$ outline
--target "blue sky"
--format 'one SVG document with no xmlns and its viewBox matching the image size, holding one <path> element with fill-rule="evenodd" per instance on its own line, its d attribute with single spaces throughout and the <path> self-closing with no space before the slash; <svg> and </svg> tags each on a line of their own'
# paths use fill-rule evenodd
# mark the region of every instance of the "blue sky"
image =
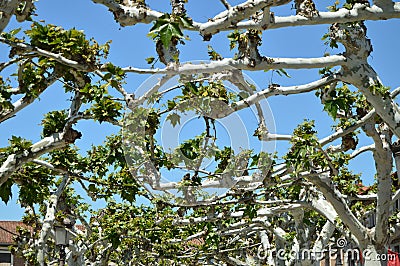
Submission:
<svg viewBox="0 0 400 266">
<path fill-rule="evenodd" d="M 45 22 L 61 26 L 67 29 L 74 27 L 84 31 L 88 37 L 94 37 L 100 44 L 112 39 L 109 61 L 120 66 L 148 67 L 144 58 L 156 56 L 154 44 L 146 35 L 152 25 L 139 25 L 122 28 L 114 21 L 113 16 L 105 7 L 86 0 L 42 0 L 36 3 L 38 16 L 34 20 L 45 20 Z M 298 27 L 271 30 L 263 33 L 263 43 L 260 50 L 263 55 L 274 57 L 321 57 L 325 52 L 336 53 L 341 52 L 326 47 L 321 39 L 322 35 L 326 33 L 329 25 Z M 302 122 L 304 118 L 316 120 L 319 137 L 324 137 L 331 133 L 331 119 L 323 112 L 319 99 L 312 93 L 293 96 L 281 96 L 270 98 L 268 102 L 275 120 L 276 132 L 282 134 L 290 134 L 298 123 Z M 390 21 L 367 22 L 368 37 L 372 39 L 374 50 L 369 61 L 379 74 L 384 84 L 393 89 L 400 85 L 399 74 L 400 20 L 388 20 Z M 21 112 L 14 118 L 0 124 L 0 147 L 7 145 L 8 138 L 15 135 L 36 141 L 40 139 L 41 129 L 39 125 L 44 113 L 67 108 L 69 104 L 68 98 L 64 94 L 60 84 L 55 84 L 42 94 L 39 100 Z M 227 32 L 223 32 L 213 37 L 210 43 L 203 43 L 198 33 L 188 32 L 190 39 L 184 46 L 180 46 L 182 62 L 208 58 L 206 45 L 211 45 L 221 54 L 226 57 L 230 57 L 234 54 L 229 50 L 229 43 L 226 37 Z M 283 78 L 271 72 L 246 72 L 261 89 L 266 88 L 270 82 L 286 85 L 302 84 L 318 79 L 318 69 L 314 70 L 287 70 L 292 78 Z M 85 151 L 93 144 L 97 145 L 103 142 L 105 136 L 116 132 L 116 128 L 103 123 L 79 122 L 76 128 L 83 132 L 83 137 L 75 143 Z M 188 13 L 197 21 L 203 22 L 225 9 L 218 0 L 189 0 L 187 7 Z M 364 154 L 351 164 L 353 171 L 364 173 L 363 178 L 367 184 L 373 180 L 374 166 L 370 154 Z M 0 202 L 0 219 L 19 219 L 22 213 L 15 203 L 16 193 L 7 206 Z M 129 74 L 126 87 L 129 92 L 133 92 L 149 76 L 143 75 Z M 146 3 L 160 11 L 170 12 L 169 1 L 151 0 Z M 272 10 L 279 16 L 290 15 L 295 12 L 286 6 Z M 6 61 L 9 49 L 4 45 L 0 45 L 0 61 Z M 19 24 L 14 20 L 8 25 L 7 30 L 20 27 L 29 27 L 30 22 Z M 333 2 L 324 0 L 317 3 L 321 11 Z M 277 143 L 278 151 L 282 152 L 288 147 L 288 143 Z M 360 138 L 360 144 L 371 144 L 371 140 Z M 243 1 L 229 1 L 235 5 Z M 4 77 L 8 73 L 2 73 Z"/>
</svg>

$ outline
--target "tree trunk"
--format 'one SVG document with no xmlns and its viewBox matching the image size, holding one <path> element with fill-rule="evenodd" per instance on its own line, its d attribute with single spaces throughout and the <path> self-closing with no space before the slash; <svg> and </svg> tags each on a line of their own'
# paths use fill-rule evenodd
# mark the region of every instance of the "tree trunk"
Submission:
<svg viewBox="0 0 400 266">
<path fill-rule="evenodd" d="M 364 265 L 367 266 L 386 266 L 387 264 L 387 259 L 386 255 L 387 253 L 384 249 L 378 250 L 375 246 L 371 245 L 366 245 L 368 246 L 364 249 L 363 250 L 363 255 Z"/>
</svg>

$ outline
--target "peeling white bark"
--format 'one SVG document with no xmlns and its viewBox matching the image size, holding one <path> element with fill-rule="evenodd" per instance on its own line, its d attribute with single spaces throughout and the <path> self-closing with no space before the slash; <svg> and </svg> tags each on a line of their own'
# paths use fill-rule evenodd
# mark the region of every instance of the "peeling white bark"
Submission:
<svg viewBox="0 0 400 266">
<path fill-rule="evenodd" d="M 322 229 L 319 233 L 317 239 L 314 244 L 313 247 L 313 254 L 315 255 L 314 259 L 318 262 L 322 260 L 324 257 L 324 250 L 327 245 L 328 245 L 329 241 L 333 234 L 336 228 L 336 227 L 332 222 L 328 221 L 324 224 L 324 225 Z"/>
<path fill-rule="evenodd" d="M 375 149 L 374 154 L 375 165 L 377 172 L 377 194 L 376 219 L 375 233 L 376 245 L 380 250 L 389 244 L 388 242 L 389 238 L 388 223 L 389 213 L 392 201 L 391 194 L 392 181 L 391 177 L 392 163 L 392 153 L 390 147 L 391 139 L 390 141 L 389 130 L 386 125 L 382 125 L 379 133 L 380 142 L 375 142 Z"/>
<path fill-rule="evenodd" d="M 393 2 L 389 0 L 381 1 L 374 1 L 374 5 L 370 7 L 363 4 L 356 3 L 351 10 L 342 8 L 334 12 L 318 12 L 318 15 L 309 17 L 299 15 L 283 17 L 275 16 L 269 12 L 268 8 L 274 6 L 283 5 L 291 2 L 286 0 L 278 1 L 273 1 L 249 0 L 241 4 L 231 7 L 205 22 L 204 23 L 194 22 L 192 30 L 200 31 L 203 36 L 215 34 L 221 31 L 225 31 L 235 29 L 255 29 L 259 30 L 272 29 L 296 26 L 315 25 L 352 22 L 366 20 L 383 20 L 400 17 L 400 2 Z M 105 5 L 111 11 L 115 14 L 117 21 L 123 26 L 127 26 L 134 25 L 138 23 L 150 23 L 158 19 L 163 13 L 152 10 L 148 7 L 126 6 L 117 3 L 113 0 L 93 0 L 93 2 Z M 265 9 L 261 19 L 244 21 L 258 11 Z"/>
<path fill-rule="evenodd" d="M 134 6 L 126 6 L 118 3 L 114 0 L 91 0 L 95 3 L 101 4 L 109 8 L 109 10 L 113 12 L 115 16 L 115 19 L 119 22 L 121 26 L 129 26 L 134 25 L 138 23 L 144 23 L 148 24 L 156 20 L 163 15 L 163 13 L 149 9 L 149 8 Z"/>
<path fill-rule="evenodd" d="M 55 215 L 57 211 L 57 207 L 58 201 L 67 184 L 69 179 L 69 175 L 64 175 L 63 179 L 57 189 L 53 195 L 51 195 L 47 203 L 47 207 L 46 214 L 40 233 L 39 237 L 35 243 L 35 247 L 37 250 L 37 259 L 40 265 L 43 266 L 45 265 L 45 260 L 47 247 L 46 243 L 48 238 L 49 238 L 52 231 L 55 220 Z"/>
<path fill-rule="evenodd" d="M 0 42 L 4 43 L 16 48 L 20 49 L 26 52 L 34 53 L 34 54 L 50 58 L 60 63 L 71 67 L 77 70 L 87 72 L 93 71 L 93 69 L 87 65 L 84 65 L 72 60 L 66 58 L 60 54 L 56 54 L 42 49 L 37 47 L 32 46 L 24 43 L 19 43 L 13 42 L 2 37 L 0 37 Z"/>
<path fill-rule="evenodd" d="M 347 59 L 347 64 L 343 65 L 341 70 L 343 78 L 343 81 L 350 83 L 358 88 L 362 94 L 366 97 L 367 101 L 374 107 L 376 112 L 390 128 L 396 136 L 400 137 L 400 109 L 397 104 L 393 101 L 391 95 L 383 95 L 384 92 L 376 90 L 375 87 L 382 87 L 383 85 L 374 69 L 368 64 L 367 59 L 372 51 L 371 41 L 366 36 L 366 29 L 362 22 L 350 26 L 346 24 L 333 24 L 330 29 L 330 34 L 332 39 L 343 44 L 346 50 L 344 54 Z"/>
<path fill-rule="evenodd" d="M 384 11 L 382 8 L 376 5 L 369 7 L 362 4 L 355 4 L 353 9 L 349 10 L 345 8 L 342 8 L 334 12 L 319 12 L 318 16 L 314 16 L 309 18 L 299 15 L 283 17 L 278 16 L 274 16 L 274 20 L 269 23 L 266 27 L 262 22 L 249 21 L 239 22 L 235 28 L 240 29 L 254 29 L 261 30 L 266 28 L 269 29 L 273 29 L 298 26 L 315 25 L 352 22 L 366 20 L 382 20 L 400 17 L 400 2 L 390 4 Z M 224 30 L 232 30 L 228 28 Z"/>
<path fill-rule="evenodd" d="M 204 36 L 211 34 L 214 34 L 223 29 L 225 29 L 235 25 L 236 23 L 240 21 L 248 18 L 256 12 L 267 7 L 276 6 L 286 4 L 291 1 L 285 0 L 249 0 L 217 15 L 209 21 L 204 23 L 200 27 L 200 33 Z"/>
<path fill-rule="evenodd" d="M 352 159 L 365 152 L 370 151 L 374 151 L 375 149 L 375 144 L 370 144 L 372 145 L 364 146 L 358 149 L 351 153 L 350 158 Z"/>
<path fill-rule="evenodd" d="M 393 101 L 392 97 L 387 96 L 383 97 L 378 93 L 374 93 L 371 90 L 371 86 L 378 85 L 379 79 L 376 73 L 368 63 L 362 62 L 352 62 L 353 68 L 355 71 L 343 79 L 350 83 L 351 83 L 357 87 L 366 97 L 368 102 L 373 106 L 376 112 L 388 125 L 396 136 L 400 138 L 400 109 L 397 104 Z"/>
<path fill-rule="evenodd" d="M 344 223 L 349 228 L 352 233 L 360 242 L 367 238 L 367 229 L 354 215 L 345 201 L 342 195 L 332 184 L 328 184 L 319 177 L 314 178 L 309 178 L 309 181 L 316 185 L 321 192 L 322 192 L 325 197 L 327 201 L 331 203 L 337 214 Z M 324 173 L 320 176 L 325 175 Z"/>
<path fill-rule="evenodd" d="M 12 16 L 20 1 L 16 0 L 1 0 L 0 3 L 0 33 L 4 31 L 4 30 L 8 24 Z"/>
<path fill-rule="evenodd" d="M 213 216 L 198 217 L 186 219 L 180 219 L 175 221 L 175 224 L 184 225 L 199 223 L 204 222 L 209 222 L 223 219 L 236 218 L 242 218 L 245 212 L 242 211 L 238 211 L 236 212 L 232 212 L 227 214 L 223 214 L 223 213 Z M 262 217 L 277 215 L 278 213 L 282 213 L 295 210 L 295 209 L 299 209 L 303 208 L 308 205 L 306 203 L 300 204 L 302 203 L 295 203 L 293 204 L 289 204 L 276 207 L 265 208 L 261 208 L 261 209 L 257 211 L 257 217 L 251 221 L 255 222 L 259 221 L 263 221 Z"/>
<path fill-rule="evenodd" d="M 390 172 L 392 161 L 390 149 L 390 138 L 387 127 L 378 134 L 370 133 L 376 143 L 359 149 L 350 155 L 353 158 L 365 151 L 373 150 L 378 174 L 378 195 L 355 196 L 351 198 L 341 194 L 331 183 L 329 174 L 321 173 L 319 177 L 309 173 L 303 175 L 323 193 L 319 198 L 306 198 L 312 202 L 265 201 L 256 203 L 279 206 L 263 207 L 257 211 L 257 216 L 246 229 L 247 223 L 238 223 L 220 234 L 225 236 L 248 231 L 260 231 L 263 248 L 270 248 L 268 237 L 264 231 L 267 223 L 263 217 L 268 217 L 283 213 L 292 212 L 297 226 L 297 236 L 293 250 L 307 248 L 309 236 L 302 224 L 304 208 L 312 208 L 328 219 L 318 236 L 313 250 L 322 250 L 327 243 L 335 228 L 338 216 L 355 236 L 362 247 L 369 247 L 376 254 L 383 251 L 388 242 L 387 233 L 388 210 L 393 200 L 400 198 L 400 191 L 392 197 L 390 192 L 391 186 Z M 377 113 L 384 120 L 397 136 L 400 136 L 400 109 L 393 101 L 393 95 L 385 98 L 370 91 L 370 86 L 378 84 L 379 78 L 366 61 L 370 48 L 367 39 L 352 37 L 362 49 L 354 49 L 355 55 L 348 51 L 343 55 L 337 55 L 318 58 L 262 58 L 254 66 L 248 57 L 237 60 L 230 58 L 205 64 L 172 64 L 163 69 L 148 69 L 124 68 L 125 72 L 165 74 L 156 85 L 135 101 L 133 94 L 128 94 L 121 86 L 117 89 L 124 97 L 129 107 L 133 109 L 142 104 L 165 84 L 173 75 L 205 73 L 216 73 L 234 68 L 253 71 L 285 68 L 292 69 L 317 68 L 336 66 L 342 66 L 343 81 L 352 83 L 359 88 L 374 108 L 354 125 L 345 130 L 340 130 L 318 142 L 323 146 L 363 126 L 367 129 L 373 127 L 370 123 Z M 237 28 L 269 29 L 294 26 L 340 23 L 364 20 L 379 20 L 393 18 L 400 18 L 400 4 L 386 0 L 374 1 L 375 6 L 369 7 L 357 3 L 352 10 L 342 9 L 335 12 L 321 12 L 311 18 L 302 16 L 278 17 L 269 12 L 269 7 L 289 3 L 289 0 L 250 0 L 233 7 L 223 0 L 226 10 L 203 24 L 194 22 L 194 30 L 199 30 L 203 36 L 211 35 L 221 31 Z M 23 153 L 10 155 L 0 167 L 0 185 L 4 183 L 10 175 L 26 163 L 50 151 L 67 145 L 61 133 L 47 138 L 31 146 L 29 150 Z M 105 5 L 113 12 L 117 21 L 123 26 L 153 22 L 164 14 L 145 7 L 121 5 L 114 0 L 93 0 L 93 2 Z M 231 112 L 238 111 L 254 104 L 258 107 L 258 101 L 271 96 L 296 94 L 308 92 L 338 80 L 338 76 L 331 76 L 308 84 L 288 87 L 272 86 L 237 103 Z M 377 225 L 372 238 L 370 233 L 353 214 L 348 205 L 349 200 L 374 200 L 377 199 Z M 47 57 L 80 71 L 93 71 L 90 67 L 38 48 L 0 38 L 1 42 L 34 54 Z M 39 250 L 39 262 L 44 265 L 44 246 L 52 228 L 57 204 L 59 191 L 50 197 L 46 216 L 40 238 L 37 243 Z M 260 182 L 254 176 L 244 176 L 233 179 L 231 175 L 225 175 L 226 179 L 205 181 L 199 188 L 210 188 L 230 187 L 236 183 L 258 186 Z M 230 218 L 244 219 L 244 211 L 237 211 L 228 213 L 179 220 L 175 223 L 184 225 Z M 174 183 L 160 184 L 160 174 L 150 166 L 149 174 L 145 178 L 155 189 L 162 190 L 176 189 L 180 184 Z M 69 126 L 78 118 L 77 114 L 81 104 L 78 93 L 72 102 L 69 114 Z M 82 254 L 88 249 L 73 245 L 70 250 L 80 258 L 77 262 L 69 258 L 68 265 L 84 265 Z M 281 228 L 273 228 L 277 248 L 283 248 L 285 231 Z M 289 135 L 269 134 L 267 131 L 262 140 L 289 140 L 293 137 Z M 29 103 L 21 101 L 15 102 L 13 112 L 6 114 L 0 122 L 15 114 Z M 4 29 L 3 23 L 8 23 L 7 13 L 3 12 L 0 18 L 0 30 Z M 98 243 L 103 252 L 108 252 L 111 244 L 99 241 Z M 277 176 L 289 173 L 285 167 L 276 168 L 274 172 Z M 105 265 L 104 259 L 95 258 L 95 262 L 84 262 L 88 265 Z M 178 241 L 186 241 L 201 236 L 204 231 Z M 236 80 L 243 90 L 248 91 L 243 80 Z M 244 262 L 227 256 L 226 260 L 240 264 Z M 242 22 L 262 10 L 257 16 L 263 19 L 255 19 Z M 0 12 L 4 3 L 11 4 L 18 1 L 1 1 Z M 376 241 L 377 245 L 373 246 L 366 244 L 372 240 Z M 263 115 L 259 113 L 260 123 L 263 124 Z M 303 261 L 303 265 L 309 265 L 310 261 Z M 287 180 L 291 181 L 293 177 L 287 175 Z M 44 166 L 45 162 L 36 161 Z"/>
<path fill-rule="evenodd" d="M 334 224 L 336 223 L 336 219 L 338 216 L 338 215 L 335 209 L 330 202 L 323 198 L 322 195 L 321 196 L 317 198 L 313 198 L 311 201 L 311 206 L 322 215 L 325 216 L 330 223 Z"/>
<path fill-rule="evenodd" d="M 376 113 L 374 108 L 370 112 L 357 122 L 353 125 L 345 129 L 346 130 L 340 129 L 338 130 L 333 134 L 320 140 L 319 143 L 323 146 L 324 146 L 335 140 L 344 136 L 352 132 L 361 127 L 370 121 L 374 116 Z"/>
<path fill-rule="evenodd" d="M 20 111 L 31 104 L 36 98 L 30 97 L 23 97 L 14 103 L 13 104 L 13 109 L 7 110 L 0 112 L 0 123 L 14 116 Z M 41 96 L 39 95 L 48 87 L 55 83 L 59 77 L 57 74 L 53 73 L 46 81 L 40 91 L 39 90 L 37 96 Z"/>
<path fill-rule="evenodd" d="M 25 164 L 32 161 L 40 156 L 53 150 L 61 148 L 66 146 L 67 144 L 63 138 L 65 133 L 57 133 L 45 138 L 34 144 L 27 150 L 25 152 L 18 154 L 13 154 L 9 155 L 5 162 L 3 162 L 0 168 L 0 186 L 7 181 L 9 177 L 12 173 L 16 171 Z"/>
<path fill-rule="evenodd" d="M 264 253 L 259 253 L 262 254 L 264 257 L 266 254 L 266 261 L 267 265 L 273 266 L 275 265 L 275 261 L 273 257 L 272 250 L 271 250 L 272 248 L 267 234 L 266 231 L 260 231 L 259 234 L 263 250 Z"/>
<path fill-rule="evenodd" d="M 152 70 L 146 69 L 140 69 L 129 67 L 122 68 L 122 70 L 126 72 L 143 73 L 154 73 L 175 75 L 179 74 L 190 75 L 188 74 L 207 73 L 214 73 L 232 70 L 233 69 L 250 70 L 250 71 L 279 69 L 283 68 L 288 69 L 308 69 L 329 67 L 347 64 L 346 63 L 346 57 L 339 55 L 330 56 L 315 58 L 268 58 L 257 64 L 253 67 L 248 59 L 237 59 L 227 58 L 217 61 L 213 61 L 209 63 L 202 63 L 198 64 L 186 63 L 174 68 L 168 67 L 161 69 L 156 69 Z"/>
<path fill-rule="evenodd" d="M 229 109 L 232 112 L 243 109 L 258 102 L 271 96 L 282 95 L 300 94 L 312 91 L 337 80 L 335 76 L 330 76 L 307 84 L 287 87 L 274 86 L 270 86 L 270 87 L 264 90 L 257 92 L 250 96 L 232 105 L 233 110 Z"/>
</svg>

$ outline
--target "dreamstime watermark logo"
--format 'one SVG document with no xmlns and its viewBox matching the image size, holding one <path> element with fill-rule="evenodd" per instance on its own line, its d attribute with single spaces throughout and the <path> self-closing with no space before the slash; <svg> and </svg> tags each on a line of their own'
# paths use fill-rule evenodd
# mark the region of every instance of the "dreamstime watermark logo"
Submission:
<svg viewBox="0 0 400 266">
<path fill-rule="evenodd" d="M 335 243 L 329 244 L 327 248 L 320 250 L 305 249 L 297 250 L 277 249 L 275 255 L 277 259 L 285 261 L 288 260 L 303 260 L 308 259 L 318 261 L 325 259 L 334 260 L 341 260 L 342 262 L 357 261 L 393 261 L 397 259 L 397 254 L 391 253 L 379 254 L 370 249 L 361 250 L 357 248 L 351 248 L 346 239 L 344 238 L 338 238 Z M 272 255 L 272 250 L 265 250 L 261 244 L 258 249 L 257 255 L 258 259 L 263 260 Z"/>
<path fill-rule="evenodd" d="M 216 74 L 204 73 L 168 78 L 158 74 L 151 77 L 142 84 L 135 93 L 135 100 L 144 99 L 138 105 L 125 113 L 123 129 L 123 145 L 126 159 L 133 177 L 155 197 L 174 204 L 190 206 L 191 205 L 206 204 L 223 196 L 231 189 L 237 187 L 251 188 L 251 184 L 262 183 L 262 173 L 257 170 L 248 171 L 251 154 L 258 154 L 262 152 L 272 154 L 275 150 L 275 142 L 260 141 L 254 133 L 262 123 L 267 131 L 274 133 L 275 129 L 273 115 L 266 100 L 256 99 L 257 105 L 242 100 L 255 93 L 258 87 L 249 77 L 237 70 L 233 69 Z M 263 164 L 261 168 L 268 169 L 269 160 L 262 161 L 260 156 L 258 164 Z"/>
</svg>

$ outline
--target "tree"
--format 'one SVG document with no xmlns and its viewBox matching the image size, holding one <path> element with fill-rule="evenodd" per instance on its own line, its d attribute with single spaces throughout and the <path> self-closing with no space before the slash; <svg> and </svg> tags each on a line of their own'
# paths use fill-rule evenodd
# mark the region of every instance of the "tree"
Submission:
<svg viewBox="0 0 400 266">
<path fill-rule="evenodd" d="M 399 141 L 392 141 L 400 136 L 400 109 L 395 100 L 400 89 L 392 90 L 381 81 L 369 59 L 374 41 L 367 37 L 367 21 L 400 18 L 400 3 L 386 0 L 333 2 L 326 11 L 311 0 L 250 0 L 234 4 L 224 0 L 212 4 L 226 9 L 202 22 L 193 19 L 188 1 L 170 0 L 170 11 L 157 11 L 158 3 L 141 0 L 92 0 L 113 14 L 120 27 L 136 27 L 147 23 L 148 37 L 154 41 L 154 57 L 147 58 L 147 69 L 106 61 L 113 46 L 111 42 L 100 44 L 75 28 L 67 29 L 35 19 L 36 3 L 30 0 L 1 0 L 0 26 L 2 47 L 9 50 L 9 60 L 1 63 L 0 125 L 12 120 L 23 120 L 20 111 L 36 103 L 53 85 L 64 88 L 60 95 L 69 101 L 69 107 L 48 111 L 42 119 L 40 140 L 35 142 L 19 136 L 10 136 L 8 145 L 0 149 L 0 198 L 7 203 L 11 197 L 12 186 L 19 186 L 19 204 L 26 210 L 23 220 L 32 230 L 20 229 L 13 252 L 23 255 L 30 265 L 53 265 L 58 259 L 58 248 L 54 241 L 54 226 L 71 221 L 83 225 L 68 228 L 67 265 L 107 265 L 111 262 L 123 265 L 194 265 L 198 264 L 233 265 L 318 265 L 321 253 L 333 247 L 364 250 L 364 265 L 388 265 L 383 255 L 399 236 L 399 219 L 394 206 L 400 196 L 397 172 L 392 173 L 393 165 L 399 166 Z M 327 53 L 315 58 L 276 58 L 263 55 L 262 48 L 266 33 L 273 29 L 317 25 L 331 25 L 323 38 L 334 54 Z M 311 120 L 300 121 L 291 135 L 275 133 L 265 104 L 267 99 L 282 95 L 292 97 L 306 93 L 315 95 L 329 118 L 333 130 L 327 137 L 319 138 L 320 125 Z M 205 48 L 209 58 L 183 63 L 183 44 L 192 42 L 187 34 L 200 33 L 204 43 L 222 46 L 217 40 L 223 33 L 227 33 L 226 45 L 232 50 L 226 57 L 210 45 Z M 116 128 L 119 132 L 106 138 L 103 144 L 80 150 L 76 143 L 87 134 L 79 128 L 85 119 Z M 349 164 L 366 152 L 371 152 L 375 167 L 376 182 L 368 188 L 362 184 L 362 176 L 352 172 Z M 235 140 L 248 139 L 249 145 L 244 147 L 234 141 L 227 145 L 223 127 L 235 124 L 230 136 L 240 131 L 233 120 L 223 120 L 241 114 L 240 121 L 255 132 Z M 172 149 L 162 139 L 174 137 L 169 133 L 162 133 L 165 128 L 179 128 L 195 117 L 187 138 Z M 311 69 L 315 79 L 305 84 L 286 86 L 277 83 L 286 83 L 291 69 Z M 264 72 L 273 73 L 266 89 L 260 89 L 245 73 Z M 156 75 L 137 90 L 128 89 L 132 77 Z M 288 142 L 290 146 L 279 146 L 278 152 L 264 149 L 262 144 Z M 5 30 L 12 17 L 22 24 L 23 29 Z M 100 209 L 90 205 L 98 199 L 106 203 Z M 374 216 L 374 225 L 371 229 L 364 221 Z M 291 16 L 278 16 L 280 10 L 292 12 Z M 252 119 L 248 109 L 256 115 Z"/>
</svg>

